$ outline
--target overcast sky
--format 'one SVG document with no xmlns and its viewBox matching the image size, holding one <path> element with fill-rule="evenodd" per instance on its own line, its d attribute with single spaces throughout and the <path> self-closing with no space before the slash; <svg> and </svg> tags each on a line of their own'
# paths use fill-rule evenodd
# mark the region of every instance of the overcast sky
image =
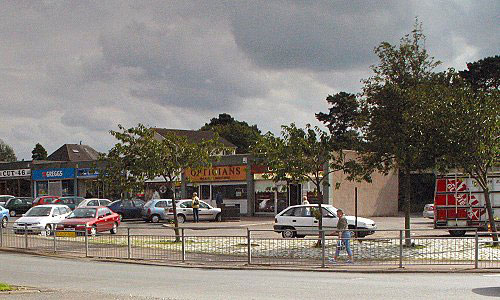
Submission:
<svg viewBox="0 0 500 300">
<path fill-rule="evenodd" d="M 360 92 L 360 79 L 371 76 L 369 65 L 378 63 L 372 49 L 382 41 L 397 43 L 403 35 L 410 32 L 416 15 L 422 23 L 427 39 L 426 45 L 431 55 L 444 62 L 443 68 L 450 67 L 462 70 L 467 62 L 499 54 L 500 43 L 499 30 L 500 1 L 437 1 L 205 1 L 12 1 L 0 2 L 0 138 L 13 147 L 19 159 L 31 159 L 31 151 L 38 141 L 51 153 L 63 144 L 83 142 L 100 151 L 107 151 L 115 142 L 108 132 L 119 124 L 129 127 L 142 123 L 150 126 L 183 129 L 198 129 L 211 118 L 225 112 L 240 120 L 257 125 L 264 132 L 270 130 L 278 134 L 280 125 L 294 122 L 300 126 L 310 123 L 317 125 L 314 114 L 327 109 L 326 97 L 339 91 Z"/>
</svg>

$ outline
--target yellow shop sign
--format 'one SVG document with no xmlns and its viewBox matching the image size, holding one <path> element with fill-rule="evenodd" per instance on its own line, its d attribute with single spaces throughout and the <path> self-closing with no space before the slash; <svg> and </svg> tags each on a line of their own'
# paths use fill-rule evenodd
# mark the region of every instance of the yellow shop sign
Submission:
<svg viewBox="0 0 500 300">
<path fill-rule="evenodd" d="M 185 174 L 186 178 L 191 182 L 196 182 L 219 181 L 246 181 L 246 168 L 245 164 L 240 166 L 214 166 L 210 168 L 194 169 L 186 169 Z"/>
</svg>

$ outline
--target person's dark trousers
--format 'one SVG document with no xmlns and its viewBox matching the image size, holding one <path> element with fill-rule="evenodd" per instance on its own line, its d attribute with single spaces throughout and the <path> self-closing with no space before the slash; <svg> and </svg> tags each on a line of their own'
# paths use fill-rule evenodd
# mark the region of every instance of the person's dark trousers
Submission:
<svg viewBox="0 0 500 300">
<path fill-rule="evenodd" d="M 199 209 L 197 208 L 193 208 L 194 222 L 197 222 L 195 223 L 199 222 Z"/>
</svg>

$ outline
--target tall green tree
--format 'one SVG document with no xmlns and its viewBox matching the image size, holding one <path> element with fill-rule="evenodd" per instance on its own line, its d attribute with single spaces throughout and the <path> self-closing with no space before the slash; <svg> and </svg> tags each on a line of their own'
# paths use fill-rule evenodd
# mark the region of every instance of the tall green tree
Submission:
<svg viewBox="0 0 500 300">
<path fill-rule="evenodd" d="M 108 174 L 113 170 L 117 171 L 122 170 L 116 174 L 127 174 L 126 179 L 131 186 L 144 181 L 146 179 L 153 179 L 157 177 L 163 177 L 166 182 L 169 189 L 175 194 L 173 190 L 174 182 L 180 180 L 181 176 L 187 168 L 197 169 L 210 166 L 212 161 L 218 157 L 214 154 L 220 153 L 223 149 L 223 145 L 218 142 L 218 135 L 213 139 L 205 140 L 195 144 L 189 142 L 185 137 L 173 134 L 159 136 L 151 129 L 139 124 L 138 126 L 128 129 L 118 124 L 120 131 L 111 131 L 111 133 L 119 142 L 109 151 L 107 164 L 109 169 L 105 172 Z M 173 206 L 176 240 L 180 240 L 176 205 Z"/>
<path fill-rule="evenodd" d="M 222 113 L 216 118 L 211 118 L 210 123 L 206 123 L 200 130 L 210 130 L 215 132 L 237 146 L 236 153 L 248 153 L 250 150 L 250 146 L 254 144 L 261 135 L 261 131 L 257 127 L 257 125 L 250 126 L 247 122 L 242 121 L 238 121 L 228 114 Z"/>
<path fill-rule="evenodd" d="M 489 57 L 482 59 L 476 62 L 467 63 L 467 69 L 459 72 L 460 76 L 469 82 L 475 90 L 481 90 L 484 92 L 486 92 L 494 90 L 498 90 L 500 85 L 500 55 Z"/>
<path fill-rule="evenodd" d="M 318 212 L 322 211 L 323 196 L 322 187 L 329 185 L 328 180 L 329 174 L 346 168 L 345 156 L 342 151 L 337 151 L 339 148 L 334 137 L 328 134 L 317 127 L 312 128 L 309 124 L 304 128 L 298 128 L 293 123 L 288 126 L 283 125 L 280 137 L 269 132 L 260 138 L 254 147 L 252 152 L 260 162 L 269 168 L 269 172 L 264 176 L 276 182 L 284 181 L 296 183 L 307 182 L 313 182 L 319 197 L 318 208 Z M 322 214 L 318 213 L 318 227 L 320 231 L 320 237 L 323 224 Z"/>
<path fill-rule="evenodd" d="M 10 145 L 6 144 L 3 140 L 0 139 L 0 161 L 6 162 L 10 162 L 18 160 L 13 149 Z"/>
<path fill-rule="evenodd" d="M 383 42 L 374 50 L 379 59 L 379 64 L 371 67 L 374 75 L 364 81 L 363 94 L 361 98 L 363 109 L 366 113 L 366 122 L 360 127 L 367 145 L 363 150 L 363 159 L 366 166 L 370 166 L 369 170 L 374 169 L 387 173 L 393 170 L 402 172 L 405 193 L 405 240 L 407 245 L 411 245 L 410 232 L 410 201 L 411 189 L 410 174 L 414 171 L 432 167 L 436 156 L 435 147 L 429 143 L 428 137 L 431 133 L 428 125 L 420 116 L 418 110 L 422 101 L 414 91 L 419 85 L 434 80 L 434 68 L 441 63 L 428 55 L 425 45 L 425 38 L 420 24 L 416 22 L 413 31 L 401 39 L 399 45 L 393 45 L 387 42 Z"/>
<path fill-rule="evenodd" d="M 46 149 L 39 143 L 37 143 L 32 151 L 32 159 L 35 160 L 46 160 L 48 156 Z"/>
</svg>

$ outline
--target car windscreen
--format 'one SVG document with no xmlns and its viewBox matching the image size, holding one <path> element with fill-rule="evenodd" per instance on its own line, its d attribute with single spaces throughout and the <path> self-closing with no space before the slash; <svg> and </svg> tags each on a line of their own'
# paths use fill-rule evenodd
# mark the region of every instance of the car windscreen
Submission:
<svg viewBox="0 0 500 300">
<path fill-rule="evenodd" d="M 27 212 L 25 216 L 33 217 L 38 216 L 49 216 L 52 209 L 51 207 L 33 207 Z"/>
<path fill-rule="evenodd" d="M 94 208 L 79 208 L 77 209 L 76 209 L 67 217 L 68 219 L 75 218 L 94 218 L 96 214 L 96 209 Z"/>
<path fill-rule="evenodd" d="M 335 217 L 337 214 L 337 209 L 333 207 L 322 207 L 324 208 L 334 215 Z"/>
</svg>

